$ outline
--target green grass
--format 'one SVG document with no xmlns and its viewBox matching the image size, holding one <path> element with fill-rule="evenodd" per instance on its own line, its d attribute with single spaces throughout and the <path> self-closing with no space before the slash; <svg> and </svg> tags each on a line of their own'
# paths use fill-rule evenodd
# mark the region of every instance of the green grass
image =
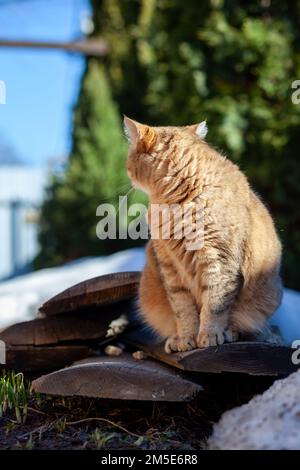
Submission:
<svg viewBox="0 0 300 470">
<path fill-rule="evenodd" d="M 11 371 L 9 372 L 3 372 L 0 378 L 0 417 L 4 417 L 7 412 L 14 412 L 16 420 L 18 424 L 24 423 L 26 422 L 28 407 L 28 403 L 30 396 L 30 386 L 24 381 L 24 377 L 22 373 L 16 373 Z"/>
<path fill-rule="evenodd" d="M 105 448 L 105 444 L 115 437 L 116 435 L 116 433 L 110 433 L 106 434 L 102 432 L 99 428 L 96 428 L 92 434 L 91 432 L 90 439 L 92 443 L 94 443 L 97 449 Z"/>
</svg>

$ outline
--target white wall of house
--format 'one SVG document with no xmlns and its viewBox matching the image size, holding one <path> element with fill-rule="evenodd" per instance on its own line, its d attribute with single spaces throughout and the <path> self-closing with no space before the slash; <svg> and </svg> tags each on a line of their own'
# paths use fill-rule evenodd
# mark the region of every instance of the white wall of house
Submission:
<svg viewBox="0 0 300 470">
<path fill-rule="evenodd" d="M 33 168 L 20 165 L 0 165 L 0 280 L 24 272 L 31 262 L 38 251 L 37 233 L 37 225 L 34 220 L 34 216 L 37 212 L 44 196 L 44 193 L 47 182 L 47 171 L 39 168 Z"/>
</svg>

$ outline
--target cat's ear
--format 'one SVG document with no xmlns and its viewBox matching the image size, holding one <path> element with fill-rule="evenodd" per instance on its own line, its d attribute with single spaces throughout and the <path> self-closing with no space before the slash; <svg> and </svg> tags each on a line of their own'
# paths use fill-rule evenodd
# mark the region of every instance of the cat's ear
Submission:
<svg viewBox="0 0 300 470">
<path fill-rule="evenodd" d="M 206 139 L 205 138 L 208 132 L 208 129 L 206 121 L 202 121 L 197 127 L 195 132 L 198 137 L 202 139 Z"/>
<path fill-rule="evenodd" d="M 136 144 L 144 151 L 149 151 L 155 143 L 156 139 L 156 134 L 153 128 L 149 126 L 139 123 L 131 119 L 124 115 L 124 130 L 125 134 L 128 138 L 129 142 Z"/>
<path fill-rule="evenodd" d="M 206 121 L 202 121 L 201 123 L 195 125 L 189 126 L 194 133 L 201 139 L 204 140 L 208 132 L 208 129 Z"/>
<path fill-rule="evenodd" d="M 138 123 L 135 121 L 129 118 L 125 115 L 124 114 L 123 124 L 124 128 L 124 132 L 129 142 L 136 142 L 139 137 L 138 127 Z"/>
</svg>

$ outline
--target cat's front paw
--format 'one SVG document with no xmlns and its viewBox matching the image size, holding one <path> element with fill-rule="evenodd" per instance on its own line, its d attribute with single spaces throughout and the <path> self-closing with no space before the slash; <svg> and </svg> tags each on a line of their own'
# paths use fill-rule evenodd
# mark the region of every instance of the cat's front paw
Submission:
<svg viewBox="0 0 300 470">
<path fill-rule="evenodd" d="M 222 345 L 225 341 L 229 343 L 232 342 L 237 341 L 238 335 L 235 331 L 228 327 L 224 329 L 223 327 L 218 325 L 214 325 L 207 328 L 200 329 L 197 339 L 197 347 L 202 348 L 212 346 Z"/>
<path fill-rule="evenodd" d="M 176 335 L 169 337 L 166 341 L 165 346 L 165 350 L 167 353 L 188 351 L 196 348 L 197 346 L 195 337 L 191 336 L 183 336 Z"/>
</svg>

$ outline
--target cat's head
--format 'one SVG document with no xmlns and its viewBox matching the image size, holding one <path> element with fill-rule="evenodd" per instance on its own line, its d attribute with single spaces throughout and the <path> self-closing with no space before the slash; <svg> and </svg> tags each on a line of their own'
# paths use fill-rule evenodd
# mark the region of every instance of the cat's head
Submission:
<svg viewBox="0 0 300 470">
<path fill-rule="evenodd" d="M 125 116 L 124 119 L 124 129 L 130 143 L 127 164 L 127 170 L 134 187 L 138 188 L 149 194 L 166 191 L 168 184 L 172 184 L 175 178 L 179 178 L 183 176 L 188 157 L 187 152 L 194 145 L 204 141 L 207 131 L 206 121 L 204 121 L 199 124 L 179 127 L 153 127 L 139 123 Z"/>
</svg>

